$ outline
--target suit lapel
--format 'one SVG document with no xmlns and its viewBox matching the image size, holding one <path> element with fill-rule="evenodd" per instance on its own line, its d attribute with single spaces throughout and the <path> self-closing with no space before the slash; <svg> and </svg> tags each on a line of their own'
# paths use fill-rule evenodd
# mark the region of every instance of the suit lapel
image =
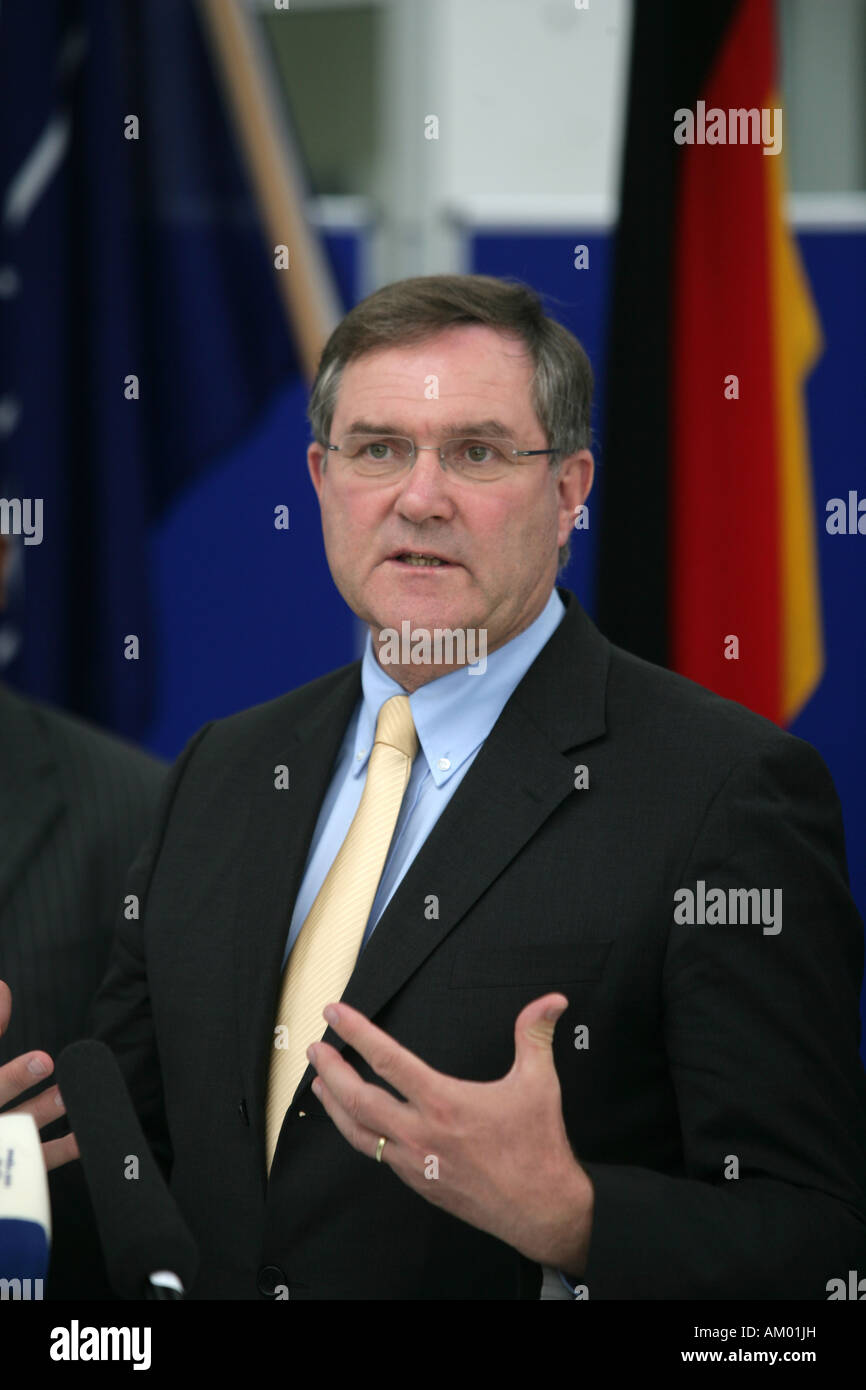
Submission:
<svg viewBox="0 0 866 1390">
<path fill-rule="evenodd" d="M 59 785 L 56 760 L 41 725 L 29 704 L 0 683 L 0 860 L 0 909 L 4 905 L 30 858 L 38 849 L 49 829 L 66 807 Z"/>
</svg>

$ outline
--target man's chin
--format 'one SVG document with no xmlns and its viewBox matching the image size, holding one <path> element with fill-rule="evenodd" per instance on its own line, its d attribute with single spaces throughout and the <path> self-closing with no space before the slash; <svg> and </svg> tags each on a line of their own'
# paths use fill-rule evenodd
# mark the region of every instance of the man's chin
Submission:
<svg viewBox="0 0 866 1390">
<path fill-rule="evenodd" d="M 379 616 L 373 625 L 383 632 L 392 631 L 401 636 L 405 624 L 409 624 L 408 631 L 415 632 L 455 629 L 465 626 L 463 615 L 441 607 L 433 608 L 426 606 L 404 604 L 389 606 L 385 611 L 385 617 Z"/>
<path fill-rule="evenodd" d="M 389 576 L 386 584 L 373 584 L 364 596 L 366 610 L 376 615 L 372 622 L 382 628 L 392 628 L 400 632 L 402 622 L 409 621 L 413 628 L 440 629 L 459 627 L 466 624 L 468 612 L 477 605 L 470 602 L 465 583 L 467 572 L 460 567 L 460 573 L 431 579 L 428 583 L 410 576 L 404 583 L 400 575 Z"/>
</svg>

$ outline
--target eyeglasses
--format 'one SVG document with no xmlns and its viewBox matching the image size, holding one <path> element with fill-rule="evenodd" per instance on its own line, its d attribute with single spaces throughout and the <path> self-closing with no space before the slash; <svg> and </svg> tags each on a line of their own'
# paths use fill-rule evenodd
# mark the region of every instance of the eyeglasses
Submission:
<svg viewBox="0 0 866 1390">
<path fill-rule="evenodd" d="M 518 450 L 512 440 L 505 438 L 465 438 L 449 440 L 437 446 L 416 446 L 413 440 L 405 437 L 348 434 L 337 444 L 327 443 L 327 450 L 334 452 L 345 472 L 368 478 L 393 479 L 410 469 L 418 452 L 428 449 L 438 452 L 441 466 L 463 480 L 473 482 L 493 482 L 515 469 L 515 460 L 526 457 L 556 453 L 555 449 Z"/>
</svg>

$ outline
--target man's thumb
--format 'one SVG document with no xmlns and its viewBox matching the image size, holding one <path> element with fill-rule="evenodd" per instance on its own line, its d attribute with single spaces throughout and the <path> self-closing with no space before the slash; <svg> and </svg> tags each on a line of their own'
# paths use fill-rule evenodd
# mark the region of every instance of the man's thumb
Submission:
<svg viewBox="0 0 866 1390">
<path fill-rule="evenodd" d="M 551 994 L 533 1001 L 524 1008 L 516 1020 L 515 1029 L 515 1065 L 547 1059 L 552 1062 L 552 1046 L 556 1023 L 568 1006 L 568 1000 L 562 994 Z"/>
</svg>

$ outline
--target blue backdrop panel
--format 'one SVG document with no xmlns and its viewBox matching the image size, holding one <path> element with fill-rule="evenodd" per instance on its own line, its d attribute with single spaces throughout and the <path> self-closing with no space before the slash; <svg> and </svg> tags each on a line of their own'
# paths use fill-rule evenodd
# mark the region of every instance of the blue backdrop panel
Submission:
<svg viewBox="0 0 866 1390">
<path fill-rule="evenodd" d="M 866 916 L 866 734 L 862 720 L 866 693 L 866 536 L 827 534 L 826 502 L 858 488 L 860 499 L 866 495 L 862 462 L 866 455 L 866 335 L 866 229 L 855 233 L 808 233 L 799 237 L 804 259 L 818 308 L 825 340 L 825 351 L 809 380 L 807 396 L 818 519 L 819 559 L 827 659 L 824 678 L 792 729 L 819 749 L 830 767 L 842 801 L 852 886 L 862 913 Z"/>
</svg>

